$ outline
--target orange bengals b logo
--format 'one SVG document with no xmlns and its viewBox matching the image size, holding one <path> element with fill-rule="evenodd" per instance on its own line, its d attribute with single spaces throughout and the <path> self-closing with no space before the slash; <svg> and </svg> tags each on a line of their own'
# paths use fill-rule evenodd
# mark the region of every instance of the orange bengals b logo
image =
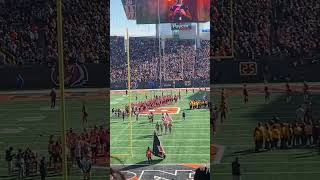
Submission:
<svg viewBox="0 0 320 180">
<path fill-rule="evenodd" d="M 88 79 L 88 73 L 86 68 L 84 65 L 74 64 L 70 64 L 72 65 L 68 65 L 65 67 L 64 76 L 65 74 L 64 80 L 65 86 L 70 87 L 82 87 L 87 83 Z M 58 66 L 53 66 L 51 72 L 51 79 L 54 84 L 54 85 L 59 86 L 59 73 Z"/>
</svg>

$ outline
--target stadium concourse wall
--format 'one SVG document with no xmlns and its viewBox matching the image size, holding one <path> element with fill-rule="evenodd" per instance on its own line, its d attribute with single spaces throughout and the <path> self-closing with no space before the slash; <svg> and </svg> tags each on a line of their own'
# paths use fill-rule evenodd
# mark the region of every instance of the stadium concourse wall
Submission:
<svg viewBox="0 0 320 180">
<path fill-rule="evenodd" d="M 133 81 L 131 85 L 131 88 L 134 89 L 147 89 L 166 88 L 183 88 L 202 87 L 209 87 L 210 85 L 210 80 L 208 79 L 197 79 L 195 80 L 172 80 L 162 81 L 160 84 L 160 81 Z M 111 84 L 111 90 L 122 90 L 127 89 L 127 81 L 120 81 L 112 83 Z"/>
<path fill-rule="evenodd" d="M 210 73 L 210 84 L 221 84 L 244 83 L 261 83 L 265 80 L 271 83 L 294 82 L 300 82 L 304 81 L 313 82 L 320 82 L 319 69 L 320 71 L 320 58 L 310 58 L 306 59 L 299 58 L 277 57 L 267 57 L 258 60 L 244 59 L 228 59 L 212 60 L 210 64 L 211 68 Z M 255 62 L 257 65 L 257 73 L 253 75 L 241 75 L 240 70 L 240 62 Z"/>
<path fill-rule="evenodd" d="M 31 90 L 50 89 L 54 87 L 58 87 L 58 70 L 56 66 L 50 67 L 46 65 L 35 64 L 35 65 L 6 66 L 0 66 L 0 91 L 15 90 Z M 108 88 L 109 83 L 108 68 L 107 64 L 73 64 L 66 66 L 65 77 L 65 87 L 70 89 L 75 88 Z"/>
</svg>

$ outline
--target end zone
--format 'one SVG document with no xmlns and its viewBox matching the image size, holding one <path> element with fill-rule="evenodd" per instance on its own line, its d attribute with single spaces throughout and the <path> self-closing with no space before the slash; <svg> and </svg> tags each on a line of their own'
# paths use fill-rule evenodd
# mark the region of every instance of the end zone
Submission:
<svg viewBox="0 0 320 180">
<path fill-rule="evenodd" d="M 133 165 L 111 165 L 112 169 L 113 168 L 125 176 L 126 180 L 159 180 L 183 179 L 184 180 L 193 180 L 194 178 L 195 170 L 200 167 L 205 167 L 205 165 L 201 164 L 184 164 L 176 165 L 170 164 L 162 165 L 152 164 L 154 165 L 144 164 L 135 164 Z M 211 167 L 206 166 L 209 168 Z"/>
</svg>

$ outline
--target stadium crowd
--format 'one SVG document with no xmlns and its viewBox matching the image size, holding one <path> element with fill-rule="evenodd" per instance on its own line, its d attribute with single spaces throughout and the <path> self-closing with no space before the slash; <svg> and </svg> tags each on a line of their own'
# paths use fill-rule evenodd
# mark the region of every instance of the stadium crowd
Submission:
<svg viewBox="0 0 320 180">
<path fill-rule="evenodd" d="M 79 133 L 75 132 L 72 128 L 67 132 L 67 147 L 66 151 L 68 170 L 76 166 L 84 172 L 91 169 L 83 169 L 95 165 L 99 165 L 103 166 L 104 163 L 109 160 L 110 132 L 108 128 L 100 127 L 96 126 L 90 129 L 85 129 Z M 61 138 L 50 135 L 48 143 L 48 156 L 44 155 L 43 154 L 40 160 L 40 154 L 27 147 L 25 150 L 19 149 L 15 154 L 13 147 L 9 147 L 6 151 L 6 155 L 5 159 L 8 165 L 8 175 L 12 176 L 16 174 L 18 179 L 23 179 L 27 177 L 36 175 L 47 176 L 49 173 L 62 172 L 62 147 Z M 83 166 L 86 161 L 89 161 L 90 166 Z"/>
<path fill-rule="evenodd" d="M 231 56 L 232 54 L 231 39 L 231 30 L 230 32 L 231 26 L 231 10 L 230 1 L 228 0 L 221 1 L 217 0 L 213 0 L 212 4 L 211 13 L 211 26 L 210 30 L 212 35 L 215 35 L 210 38 L 211 44 L 211 55 L 216 56 Z"/>
<path fill-rule="evenodd" d="M 166 39 L 164 43 L 160 43 L 161 48 L 159 50 L 159 40 L 154 38 L 138 37 L 132 37 L 130 40 L 130 56 L 131 78 L 135 81 L 142 81 L 157 80 L 161 79 L 166 80 L 180 80 L 203 79 L 209 78 L 209 60 L 210 44 L 208 40 L 200 40 L 200 46 L 196 51 L 193 40 L 184 40 Z M 112 36 L 110 44 L 111 70 L 111 83 L 122 81 L 126 81 L 127 75 L 127 69 L 126 56 L 123 37 Z M 160 60 L 159 52 L 161 55 L 161 62 Z"/>
<path fill-rule="evenodd" d="M 211 21 L 211 31 L 213 35 L 211 41 L 213 49 L 211 49 L 213 56 L 227 56 L 231 55 L 230 49 L 231 43 L 231 35 L 230 28 L 233 20 L 234 53 L 236 57 L 250 58 L 254 60 L 264 56 L 275 55 L 279 56 L 300 57 L 310 56 L 311 52 L 316 49 L 319 49 L 320 45 L 318 30 L 320 26 L 319 16 L 320 14 L 318 10 L 319 4 L 317 0 L 303 1 L 280 0 L 246 1 L 234 1 L 232 7 L 232 12 L 233 16 L 231 16 L 231 8 L 229 0 L 219 1 L 215 0 L 211 9 L 212 18 Z"/>
<path fill-rule="evenodd" d="M 4 0 L 0 2 L 0 60 L 0 64 L 28 64 L 33 63 L 42 64 L 55 63 L 57 58 L 57 20 L 55 0 L 41 1 L 32 1 L 32 4 L 27 0 L 12 0 L 10 1 Z M 64 1 L 62 6 L 64 22 L 64 50 L 66 63 L 72 62 L 87 63 L 97 63 L 106 61 L 107 55 L 107 41 L 108 5 L 105 1 L 93 0 L 94 1 L 77 0 L 73 1 Z"/>
</svg>

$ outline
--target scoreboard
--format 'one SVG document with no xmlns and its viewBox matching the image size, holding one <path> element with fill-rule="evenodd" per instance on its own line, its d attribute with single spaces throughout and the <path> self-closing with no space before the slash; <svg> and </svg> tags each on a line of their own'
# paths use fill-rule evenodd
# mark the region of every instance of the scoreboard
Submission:
<svg viewBox="0 0 320 180">
<path fill-rule="evenodd" d="M 240 62 L 239 67 L 240 76 L 241 75 L 246 76 L 252 76 L 257 75 L 258 67 L 256 62 Z"/>
</svg>

